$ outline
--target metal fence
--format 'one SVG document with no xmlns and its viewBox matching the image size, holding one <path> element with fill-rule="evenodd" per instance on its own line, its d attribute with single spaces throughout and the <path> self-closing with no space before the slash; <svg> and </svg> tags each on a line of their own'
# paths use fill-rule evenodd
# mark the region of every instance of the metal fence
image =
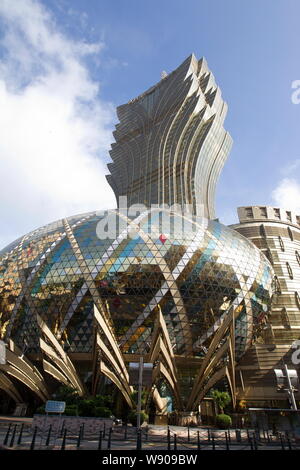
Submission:
<svg viewBox="0 0 300 470">
<path fill-rule="evenodd" d="M 125 425 L 108 428 L 102 427 L 97 435 L 86 432 L 82 424 L 76 433 L 69 431 L 63 421 L 61 428 L 54 432 L 51 426 L 44 428 L 33 427 L 24 423 L 8 422 L 10 423 L 0 423 L 0 443 L 1 449 L 10 450 L 20 449 L 33 451 L 39 449 L 72 450 L 88 449 L 95 450 L 124 450 L 128 449 L 145 450 L 166 450 L 170 451 L 187 450 L 201 451 L 206 450 L 250 450 L 254 451 L 265 450 L 300 450 L 300 444 L 291 432 L 273 434 L 271 430 L 265 429 L 234 429 L 220 430 L 209 428 L 197 428 L 169 426 L 145 426 L 138 430 L 134 427 Z"/>
</svg>

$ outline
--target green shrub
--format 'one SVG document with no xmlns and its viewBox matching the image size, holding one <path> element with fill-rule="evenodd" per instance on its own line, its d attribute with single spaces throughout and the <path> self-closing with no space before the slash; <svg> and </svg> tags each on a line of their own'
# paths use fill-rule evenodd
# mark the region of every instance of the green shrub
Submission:
<svg viewBox="0 0 300 470">
<path fill-rule="evenodd" d="M 95 406 L 104 407 L 110 409 L 112 408 L 113 400 L 112 396 L 110 395 L 96 395 L 93 399 L 95 403 Z"/>
<path fill-rule="evenodd" d="M 227 429 L 232 425 L 232 421 L 230 416 L 226 414 L 218 414 L 216 417 L 216 423 L 219 428 L 223 429 Z"/>
<path fill-rule="evenodd" d="M 52 400 L 65 401 L 66 403 L 65 415 L 70 416 L 95 417 L 109 417 L 112 415 L 113 397 L 110 395 L 97 395 L 83 398 L 79 396 L 77 391 L 70 387 L 63 385 L 58 388 L 56 392 L 52 397 Z M 45 414 L 44 405 L 36 409 L 36 413 Z"/>
<path fill-rule="evenodd" d="M 144 390 L 143 389 L 141 396 L 141 404 L 142 408 L 144 408 L 146 404 L 148 394 L 149 393 Z M 138 402 L 138 392 L 139 391 L 135 390 L 130 394 L 132 400 L 135 404 L 137 408 Z"/>
<path fill-rule="evenodd" d="M 98 417 L 109 418 L 112 414 L 110 409 L 106 407 L 102 406 L 95 406 L 95 416 Z"/>
<path fill-rule="evenodd" d="M 45 405 L 43 405 L 39 407 L 35 410 L 36 415 L 37 414 L 45 414 Z"/>
<path fill-rule="evenodd" d="M 137 413 L 134 409 L 134 411 L 131 411 L 128 416 L 128 420 L 133 426 L 137 426 Z M 140 413 L 141 417 L 140 424 L 142 425 L 144 421 L 145 421 L 148 419 L 148 415 L 143 411 Z"/>
<path fill-rule="evenodd" d="M 64 414 L 67 416 L 78 416 L 78 409 L 77 405 L 73 404 L 75 405 L 68 405 L 66 406 Z"/>
<path fill-rule="evenodd" d="M 96 398 L 83 399 L 78 402 L 78 412 L 79 416 L 92 417 L 110 417 L 112 414 L 111 409 L 106 406 L 102 403 L 105 403 L 105 400 L 94 397 Z"/>
<path fill-rule="evenodd" d="M 61 401 L 65 401 L 67 406 L 75 404 L 77 404 L 78 400 L 79 400 L 79 396 L 77 391 L 70 387 L 65 385 L 63 385 L 58 388 L 56 392 L 53 396 L 53 400 Z"/>
<path fill-rule="evenodd" d="M 80 401 L 78 406 L 79 410 L 79 414 L 80 416 L 91 417 L 95 416 L 95 405 L 94 400 L 90 399 L 84 399 Z"/>
</svg>

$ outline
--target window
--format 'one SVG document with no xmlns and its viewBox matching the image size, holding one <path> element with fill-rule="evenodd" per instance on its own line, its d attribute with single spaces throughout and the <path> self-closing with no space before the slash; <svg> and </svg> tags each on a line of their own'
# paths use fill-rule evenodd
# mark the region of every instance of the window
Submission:
<svg viewBox="0 0 300 470">
<path fill-rule="evenodd" d="M 296 216 L 296 220 L 298 225 L 300 225 L 300 216 Z"/>
<path fill-rule="evenodd" d="M 293 273 L 289 263 L 287 262 L 286 261 L 286 265 L 290 279 L 293 279 Z"/>
<path fill-rule="evenodd" d="M 267 211 L 266 207 L 260 207 L 260 215 L 263 217 L 267 218 Z"/>
<path fill-rule="evenodd" d="M 260 235 L 265 238 L 266 238 L 266 233 L 265 228 L 263 224 L 261 224 L 260 227 Z"/>
<path fill-rule="evenodd" d="M 291 240 L 292 241 L 294 241 L 294 239 L 292 231 L 289 226 L 288 229 L 288 233 Z"/>
<path fill-rule="evenodd" d="M 290 323 L 288 313 L 286 307 L 283 307 L 281 311 L 281 321 L 283 325 L 283 326 L 288 327 L 290 327 Z"/>
<path fill-rule="evenodd" d="M 300 297 L 298 292 L 296 290 L 295 294 L 295 298 L 298 309 L 300 310 Z"/>
<path fill-rule="evenodd" d="M 249 218 L 253 218 L 253 211 L 251 207 L 247 207 L 246 209 L 245 207 L 246 217 Z"/>
<path fill-rule="evenodd" d="M 272 265 L 274 264 L 272 254 L 270 250 L 271 249 L 267 249 L 265 252 L 265 255 L 268 259 Z"/>
<path fill-rule="evenodd" d="M 298 262 L 298 263 L 300 267 L 300 255 L 298 251 L 296 249 L 295 253 L 297 262 Z"/>
<path fill-rule="evenodd" d="M 280 218 L 280 209 L 278 208 L 274 208 L 274 214 L 275 218 L 281 219 Z"/>
<path fill-rule="evenodd" d="M 287 221 L 288 219 L 291 223 L 292 220 L 291 213 L 290 211 L 286 211 Z"/>
<path fill-rule="evenodd" d="M 285 250 L 284 243 L 280 235 L 278 238 L 281 250 L 282 251 L 284 252 Z"/>
<path fill-rule="evenodd" d="M 274 292 L 277 294 L 281 294 L 281 288 L 279 280 L 277 276 L 275 274 L 274 279 Z"/>
</svg>

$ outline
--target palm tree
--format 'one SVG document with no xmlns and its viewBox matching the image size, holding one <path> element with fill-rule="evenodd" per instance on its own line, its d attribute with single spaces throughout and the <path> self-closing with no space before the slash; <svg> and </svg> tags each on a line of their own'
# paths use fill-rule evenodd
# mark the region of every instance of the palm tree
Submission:
<svg viewBox="0 0 300 470">
<path fill-rule="evenodd" d="M 210 396 L 211 394 L 211 396 L 215 402 L 218 408 L 223 415 L 224 412 L 224 408 L 231 402 L 231 398 L 228 392 L 224 392 L 217 390 L 212 390 Z"/>
</svg>

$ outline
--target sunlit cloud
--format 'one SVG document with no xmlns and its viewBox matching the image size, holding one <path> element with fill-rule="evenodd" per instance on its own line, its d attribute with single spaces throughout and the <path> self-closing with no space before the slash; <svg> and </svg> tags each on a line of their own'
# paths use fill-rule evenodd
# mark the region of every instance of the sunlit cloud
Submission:
<svg viewBox="0 0 300 470">
<path fill-rule="evenodd" d="M 0 195 L 1 200 L 0 211 L 1 228 L 0 233 L 0 248 L 25 232 L 56 219 L 81 212 L 115 206 L 114 196 L 104 176 L 107 172 L 105 163 L 112 138 L 111 130 L 115 120 L 114 105 L 101 101 L 99 93 L 99 85 L 91 77 L 85 60 L 89 57 L 95 57 L 98 61 L 104 44 L 74 41 L 58 28 L 52 15 L 41 3 L 33 0 L 19 0 L 15 2 L 2 0 L 0 4 L 0 19 L 3 33 L 0 42 L 2 59 L 0 69 L 0 123 L 1 129 L 0 152 L 0 172 L 1 176 Z"/>
<path fill-rule="evenodd" d="M 300 214 L 300 183 L 296 179 L 292 178 L 283 178 L 279 183 L 272 193 L 272 197 L 276 205 L 280 207 L 294 211 L 298 214 Z"/>
</svg>

